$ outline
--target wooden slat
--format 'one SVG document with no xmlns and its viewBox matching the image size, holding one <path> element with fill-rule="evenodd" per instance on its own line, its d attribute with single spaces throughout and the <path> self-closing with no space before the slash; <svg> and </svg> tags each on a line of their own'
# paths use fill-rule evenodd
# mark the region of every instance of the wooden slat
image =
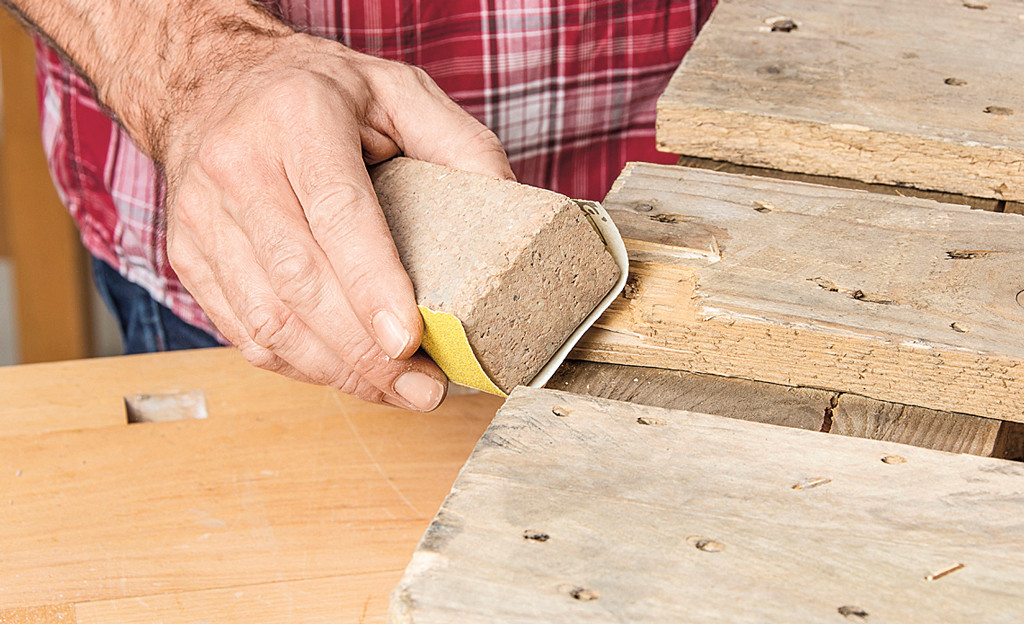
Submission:
<svg viewBox="0 0 1024 624">
<path fill-rule="evenodd" d="M 999 200 L 966 196 L 943 192 L 926 190 L 910 187 L 900 187 L 883 184 L 873 184 L 857 180 L 776 170 L 763 167 L 756 167 L 697 157 L 681 156 L 677 164 L 683 166 L 729 173 L 764 177 L 852 189 L 869 191 L 882 194 L 921 198 L 951 204 L 971 206 L 971 208 L 996 212 L 1000 210 L 1001 203 Z"/>
<path fill-rule="evenodd" d="M 1024 263 L 1024 223 L 1016 217 L 919 200 L 668 166 L 630 164 L 605 200 L 631 251 L 631 280 L 624 293 L 574 350 L 576 359 L 668 368 L 854 393 L 889 402 L 1024 422 L 1024 309 L 1015 298 L 1022 287 L 1018 267 Z"/>
<path fill-rule="evenodd" d="M 522 387 L 513 393 L 481 440 L 420 545 L 392 599 L 393 623 L 661 622 L 1008 622 L 1018 619 L 1024 595 L 1020 579 L 1024 571 L 1024 499 L 1020 495 L 1024 465 L 995 459 L 944 453 L 897 444 L 837 436 L 680 411 L 665 410 Z"/>
<path fill-rule="evenodd" d="M 908 0 L 896 3 L 873 0 L 784 0 L 768 3 L 758 0 L 721 0 L 659 102 L 658 137 L 660 149 L 676 153 L 786 171 L 848 178 L 876 183 L 912 186 L 970 196 L 1017 201 L 1024 200 L 1024 92 L 1019 87 L 1019 76 L 1024 74 L 1024 39 L 1020 35 L 1019 2 L 986 2 L 984 9 L 970 9 L 960 0 Z M 771 29 L 777 18 L 790 18 L 798 27 L 788 32 Z"/>
<path fill-rule="evenodd" d="M 0 563 L 0 609 L 154 596 L 153 605 L 174 605 L 175 600 L 154 598 L 164 594 L 340 576 L 353 576 L 353 588 L 368 587 L 359 575 L 396 572 L 407 563 L 412 548 L 501 400 L 486 394 L 452 397 L 436 412 L 423 415 L 363 403 L 327 389 L 304 385 L 250 368 L 230 350 L 202 350 L 0 370 L 0 377 L 32 383 L 43 398 L 67 390 L 41 412 L 75 408 L 74 401 L 83 400 L 83 411 L 116 405 L 128 391 L 154 391 L 177 387 L 206 389 L 209 419 L 0 436 L 0 541 L 5 547 Z M 20 410 L 33 401 L 33 393 L 15 393 L 10 404 Z M 149 621 L 159 621 L 164 614 L 155 606 Z"/>
<path fill-rule="evenodd" d="M 1005 206 L 1004 211 L 1008 213 L 1015 214 L 1024 215 L 1024 203 L 1008 202 Z"/>
<path fill-rule="evenodd" d="M 21 362 L 38 362 L 80 358 L 90 356 L 90 331 L 87 267 L 76 229 L 58 198 L 47 170 L 41 144 L 36 100 L 34 53 L 31 41 L 6 11 L 0 11 L 0 71 L 2 75 L 3 123 L 0 141 L 0 203 L 4 204 L 2 228 L 5 232 L 15 272 Z"/>
<path fill-rule="evenodd" d="M 761 382 L 681 371 L 568 360 L 547 385 L 551 389 L 657 407 L 694 411 L 750 421 L 907 444 L 942 451 L 1024 460 L 1024 438 L 1011 423 L 969 415 L 887 403 L 852 394 L 801 387 L 790 387 Z"/>
<path fill-rule="evenodd" d="M 77 624 L 153 624 L 195 624 L 199 622 L 215 622 L 219 624 L 331 624 L 335 623 L 382 624 L 385 620 L 388 593 L 402 575 L 400 570 L 368 574 L 256 585 L 84 603 L 76 606 Z"/>
</svg>

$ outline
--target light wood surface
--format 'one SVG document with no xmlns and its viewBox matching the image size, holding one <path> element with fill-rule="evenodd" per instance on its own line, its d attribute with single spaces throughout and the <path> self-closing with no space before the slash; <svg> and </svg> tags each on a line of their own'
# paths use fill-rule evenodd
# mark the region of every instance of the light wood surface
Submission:
<svg viewBox="0 0 1024 624">
<path fill-rule="evenodd" d="M 828 175 L 877 183 L 911 186 L 985 198 L 1013 201 L 1024 200 L 1024 95 L 1019 78 L 1024 72 L 1024 51 L 1020 2 L 986 2 L 983 9 L 967 7 L 961 0 L 844 1 L 818 0 L 721 0 L 659 102 L 658 141 L 664 151 L 806 174 Z M 771 27 L 783 17 L 794 21 L 797 28 L 786 33 Z"/>
<path fill-rule="evenodd" d="M 31 40 L 5 10 L 0 9 L 0 71 L 2 75 L 3 121 L 0 143 L 0 202 L 4 205 L 0 227 L 5 230 L 8 250 L 14 265 L 21 362 L 38 362 L 72 359 L 90 356 L 90 327 L 87 262 L 74 225 L 55 192 L 46 164 L 41 144 L 36 98 L 34 50 Z"/>
<path fill-rule="evenodd" d="M 762 382 L 681 371 L 581 361 L 566 361 L 547 386 L 551 389 L 657 407 L 680 409 L 757 422 L 907 444 L 942 451 L 1024 460 L 1024 424 L 996 420 L 970 415 L 888 403 L 853 394 L 802 387 L 790 387 Z"/>
<path fill-rule="evenodd" d="M 391 622 L 396 624 L 574 622 L 923 622 L 1016 622 L 1023 604 L 1024 498 L 1020 497 L 1024 466 L 1016 463 L 710 416 L 521 388 L 505 404 L 477 447 L 423 540 L 392 599 Z"/>
<path fill-rule="evenodd" d="M 631 280 L 625 292 L 575 349 L 574 358 L 690 371 L 853 393 L 885 401 L 1015 421 L 1024 421 L 1024 308 L 1016 296 L 1024 286 L 1019 269 L 1024 263 L 1024 221 L 1015 216 L 979 211 L 922 200 L 670 166 L 633 164 L 624 171 L 604 202 L 627 241 L 631 256 Z"/>
<path fill-rule="evenodd" d="M 0 621 L 33 614 L 26 622 L 50 622 L 43 615 L 68 604 L 79 622 L 229 621 L 383 621 L 384 599 L 476 441 L 501 401 L 479 394 L 452 397 L 435 413 L 422 415 L 363 403 L 324 388 L 304 385 L 248 367 L 234 350 L 215 349 L 0 369 L 0 385 L 8 389 L 0 414 L 16 413 L 21 424 L 0 434 L 0 580 Z M 124 395 L 198 388 L 207 396 L 208 419 L 124 425 Z M 38 405 L 39 431 L 27 432 L 32 405 Z M 78 410 L 83 416 L 61 423 L 54 414 Z"/>
</svg>

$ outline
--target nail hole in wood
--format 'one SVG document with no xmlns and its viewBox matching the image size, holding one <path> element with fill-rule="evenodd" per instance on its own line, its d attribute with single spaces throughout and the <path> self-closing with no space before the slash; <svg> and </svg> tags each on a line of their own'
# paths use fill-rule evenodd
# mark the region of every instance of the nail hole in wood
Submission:
<svg viewBox="0 0 1024 624">
<path fill-rule="evenodd" d="M 959 78 L 953 77 L 949 77 L 944 80 L 944 84 L 952 86 L 963 86 L 967 85 L 967 81 Z"/>
<path fill-rule="evenodd" d="M 546 533 L 542 532 L 534 531 L 530 530 L 526 530 L 523 534 L 523 539 L 531 541 L 540 542 L 542 543 L 547 541 L 550 539 L 550 535 Z"/>
<path fill-rule="evenodd" d="M 552 413 L 556 416 L 561 417 L 567 417 L 571 415 L 572 411 L 565 407 L 561 406 L 557 406 L 552 409 Z"/>
<path fill-rule="evenodd" d="M 633 210 L 637 212 L 650 212 L 654 209 L 652 205 L 648 203 L 638 203 L 633 205 Z"/>
<path fill-rule="evenodd" d="M 984 113 L 991 114 L 999 116 L 1008 116 L 1013 114 L 1014 110 L 1010 108 L 1002 106 L 990 105 L 991 106 L 986 106 L 983 110 Z"/>
<path fill-rule="evenodd" d="M 580 601 L 593 601 L 599 599 L 600 593 L 596 590 L 579 587 L 576 587 L 569 590 L 569 595 L 574 599 Z"/>
<path fill-rule="evenodd" d="M 850 605 L 845 605 L 838 608 L 838 613 L 847 618 L 855 618 L 862 620 L 868 617 L 868 612 L 858 607 Z"/>
<path fill-rule="evenodd" d="M 692 536 L 687 538 L 687 543 L 695 548 L 704 552 L 715 553 L 725 551 L 725 544 L 723 543 L 709 538 L 697 536 Z"/>
<path fill-rule="evenodd" d="M 958 322 L 953 322 L 950 326 L 952 330 L 958 333 L 967 333 L 971 331 L 971 327 L 965 324 Z"/>
<path fill-rule="evenodd" d="M 766 22 L 771 28 L 771 32 L 782 32 L 786 33 L 791 32 L 799 28 L 799 24 L 792 19 L 787 17 L 778 17 L 774 18 L 769 18 Z"/>
<path fill-rule="evenodd" d="M 958 249 L 952 250 L 946 252 L 948 259 L 963 260 L 969 260 L 987 256 L 992 252 L 988 250 L 973 250 Z"/>
<path fill-rule="evenodd" d="M 662 426 L 667 425 L 667 422 L 661 419 L 656 418 L 652 417 L 642 416 L 637 418 L 636 422 L 641 425 L 654 426 Z"/>
<path fill-rule="evenodd" d="M 882 462 L 887 464 L 894 465 L 906 463 L 907 460 L 901 456 L 897 455 L 887 455 L 881 458 Z"/>
</svg>

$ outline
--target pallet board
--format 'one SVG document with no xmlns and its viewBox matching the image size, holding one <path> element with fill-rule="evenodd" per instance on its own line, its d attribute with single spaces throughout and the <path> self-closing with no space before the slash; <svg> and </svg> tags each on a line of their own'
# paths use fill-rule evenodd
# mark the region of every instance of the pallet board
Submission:
<svg viewBox="0 0 1024 624">
<path fill-rule="evenodd" d="M 844 1 L 816 0 L 721 0 L 658 103 L 658 139 L 660 148 L 669 152 L 800 173 L 842 177 L 876 183 L 910 186 L 1003 201 L 1024 201 L 1024 93 L 1019 84 L 1024 71 L 1024 39 L 1021 35 L 1023 7 L 1019 1 L 966 2 L 961 0 Z"/>
<path fill-rule="evenodd" d="M 835 436 L 694 413 L 639 406 L 551 391 L 520 388 L 514 392 L 484 435 L 424 538 L 391 599 L 392 624 L 579 622 L 1016 622 L 1024 605 L 1024 519 L 1024 466 L 1003 460 L 949 454 L 890 443 Z"/>
<path fill-rule="evenodd" d="M 924 200 L 661 165 L 630 164 L 604 202 L 625 237 L 631 260 L 631 280 L 622 296 L 574 349 L 574 359 L 666 368 L 853 393 L 884 401 L 1024 422 L 1024 310 L 1020 266 L 1024 266 L 1024 221 L 1017 216 L 986 212 Z"/>
<path fill-rule="evenodd" d="M 1024 461 L 1024 424 L 985 418 L 966 414 L 888 403 L 853 394 L 802 387 L 790 387 L 762 382 L 682 371 L 569 360 L 563 364 L 547 386 L 551 389 L 651 406 L 694 411 L 750 421 L 907 444 L 936 450 L 996 457 Z"/>
</svg>

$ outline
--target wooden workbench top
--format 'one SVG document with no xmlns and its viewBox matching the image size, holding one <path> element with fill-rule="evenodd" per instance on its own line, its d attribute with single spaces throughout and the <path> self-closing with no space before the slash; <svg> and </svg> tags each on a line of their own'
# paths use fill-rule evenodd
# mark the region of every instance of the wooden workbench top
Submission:
<svg viewBox="0 0 1024 624">
<path fill-rule="evenodd" d="M 0 369 L 0 544 L 0 622 L 254 622 L 384 621 L 388 595 L 456 475 L 501 401 L 481 395 L 451 397 L 437 412 L 424 415 L 366 404 L 323 388 L 304 385 L 248 367 L 233 350 L 216 349 Z M 124 397 L 202 389 L 209 417 L 168 422 L 126 424 Z"/>
</svg>

